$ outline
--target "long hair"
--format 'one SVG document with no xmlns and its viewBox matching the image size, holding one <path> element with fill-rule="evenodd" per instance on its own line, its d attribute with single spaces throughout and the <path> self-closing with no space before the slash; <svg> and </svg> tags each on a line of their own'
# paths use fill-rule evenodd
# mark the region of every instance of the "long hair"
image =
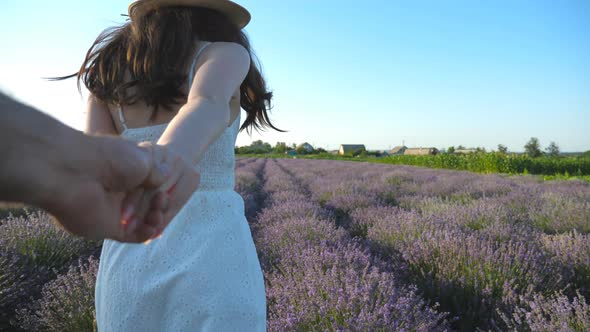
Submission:
<svg viewBox="0 0 590 332">
<path fill-rule="evenodd" d="M 254 56 L 247 35 L 228 19 L 224 14 L 211 9 L 199 7 L 164 7 L 147 12 L 142 16 L 129 20 L 121 26 L 106 29 L 97 38 L 89 49 L 79 71 L 72 75 L 55 78 L 62 79 L 77 77 L 79 90 L 81 81 L 93 95 L 106 103 L 131 104 L 142 100 L 149 106 L 153 105 L 155 110 L 150 119 L 154 120 L 160 107 L 170 112 L 172 105 L 186 103 L 187 95 L 180 90 L 188 78 L 184 71 L 192 59 L 195 40 L 234 42 L 241 45 L 249 52 L 251 60 L 249 72 L 240 87 L 240 105 L 247 113 L 247 117 L 240 129 L 251 133 L 252 127 L 257 130 L 269 127 L 284 133 L 271 123 L 266 110 L 271 108 L 272 92 L 267 91 L 265 80 L 254 61 Z M 130 80 L 125 80 L 127 73 L 131 75 Z"/>
</svg>

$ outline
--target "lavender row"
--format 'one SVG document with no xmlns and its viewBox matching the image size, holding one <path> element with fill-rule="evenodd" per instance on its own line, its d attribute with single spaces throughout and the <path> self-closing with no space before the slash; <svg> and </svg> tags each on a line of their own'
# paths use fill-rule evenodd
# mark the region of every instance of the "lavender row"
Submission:
<svg viewBox="0 0 590 332">
<path fill-rule="evenodd" d="M 415 294 L 415 287 L 404 285 L 399 282 L 394 268 L 376 259 L 361 244 L 353 240 L 344 230 L 335 228 L 332 216 L 311 200 L 305 191 L 271 159 L 267 164 L 264 175 L 265 207 L 260 213 L 254 226 L 257 230 L 256 244 L 259 249 L 267 286 L 267 296 L 269 307 L 269 331 L 296 330 L 368 330 L 399 331 L 406 330 L 427 331 L 448 330 L 446 315 L 438 313 Z"/>
<path fill-rule="evenodd" d="M 373 249 L 394 260 L 400 257 L 409 264 L 414 281 L 428 298 L 440 302 L 441 308 L 461 317 L 454 326 L 459 329 L 473 330 L 474 328 L 503 329 L 514 325 L 515 314 L 520 305 L 534 305 L 538 300 L 567 288 L 571 301 L 579 301 L 575 288 L 587 297 L 590 255 L 588 234 L 577 234 L 576 230 L 587 221 L 589 190 L 587 185 L 573 183 L 574 190 L 560 182 L 545 185 L 525 179 L 512 179 L 474 175 L 462 172 L 436 171 L 394 166 L 326 161 L 280 160 L 280 163 L 310 188 L 312 198 L 336 214 L 340 224 L 352 234 L 368 239 Z M 557 235 L 545 234 L 543 228 L 537 227 L 538 205 L 525 202 L 538 203 L 548 197 L 555 201 L 572 203 L 551 217 L 562 217 L 558 224 L 563 234 Z M 447 173 L 450 179 L 439 180 L 442 175 L 436 173 Z M 448 183 L 457 183 L 458 189 Z M 552 226 L 553 219 L 545 224 Z M 583 209 L 572 212 L 573 208 Z"/>
<path fill-rule="evenodd" d="M 331 161 L 317 161 L 242 159 L 236 161 L 236 188 L 243 196 L 263 266 L 267 286 L 270 330 L 300 329 L 305 330 L 448 330 L 445 316 L 424 305 L 417 292 L 443 304 L 439 311 L 450 311 L 461 319 L 453 326 L 526 330 L 586 330 L 590 324 L 588 298 L 590 262 L 589 208 L 590 190 L 588 185 L 576 182 L 539 183 L 532 179 L 474 175 L 470 173 Z M 93 316 L 93 273 L 91 260 L 48 282 L 74 258 L 95 244 L 79 247 L 40 225 L 36 235 L 25 228 L 5 228 L 4 220 L 0 232 L 0 290 L 3 296 L 0 300 L 0 322 L 11 318 L 15 307 L 19 307 L 19 326 L 37 330 L 85 330 Z M 30 217 L 41 225 L 52 225 L 47 216 Z M 41 299 L 29 299 L 31 290 L 39 291 L 42 285 L 43 291 Z M 403 279 L 408 274 L 418 286 L 418 290 Z M 357 240 L 367 238 L 371 252 Z M 48 251 L 46 246 L 55 238 L 55 249 Z M 388 261 L 376 258 L 375 251 Z M 63 252 L 55 257 L 49 252 Z"/>
<path fill-rule="evenodd" d="M 245 212 L 246 216 L 249 221 L 253 220 L 260 209 L 264 197 L 261 189 L 262 183 L 262 172 L 266 159 L 244 158 L 236 161 L 235 180 L 235 186 L 234 190 L 240 194 L 244 200 Z"/>
<path fill-rule="evenodd" d="M 77 263 L 70 266 L 68 270 L 43 286 L 40 298 L 33 301 L 27 306 L 17 309 L 17 324 L 26 331 L 54 331 L 69 332 L 92 331 L 97 330 L 94 300 L 95 282 L 99 264 L 99 260 L 91 256 L 84 259 L 79 259 Z"/>
<path fill-rule="evenodd" d="M 71 264 L 81 257 L 85 257 L 98 248 L 101 242 L 89 241 L 71 235 L 56 225 L 48 214 L 42 211 L 35 210 L 22 216 L 10 216 L 2 221 L 0 229 L 0 330 L 18 330 L 19 326 L 17 313 L 17 309 L 25 308 L 29 306 L 40 297 L 43 286 L 68 269 Z"/>
</svg>

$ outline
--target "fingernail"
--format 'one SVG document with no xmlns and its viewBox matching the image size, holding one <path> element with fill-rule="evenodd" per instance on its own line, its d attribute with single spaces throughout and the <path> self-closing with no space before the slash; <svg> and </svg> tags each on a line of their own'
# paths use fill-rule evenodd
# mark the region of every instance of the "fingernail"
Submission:
<svg viewBox="0 0 590 332">
<path fill-rule="evenodd" d="M 128 227 L 129 223 L 126 219 L 125 219 L 121 221 L 121 224 L 124 231 L 126 231 Z"/>
<path fill-rule="evenodd" d="M 170 188 L 167 192 L 168 195 L 170 195 L 174 189 L 176 185 L 175 183 L 174 186 L 173 184 L 171 188 L 170 186 Z"/>
<path fill-rule="evenodd" d="M 130 205 L 126 207 L 122 215 L 122 218 L 127 221 L 128 220 L 130 219 L 134 211 L 134 206 L 132 205 Z"/>
</svg>

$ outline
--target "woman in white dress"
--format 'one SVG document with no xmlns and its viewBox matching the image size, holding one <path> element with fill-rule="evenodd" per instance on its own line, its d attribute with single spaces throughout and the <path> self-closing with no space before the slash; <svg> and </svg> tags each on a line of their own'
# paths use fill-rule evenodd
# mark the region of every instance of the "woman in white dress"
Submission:
<svg viewBox="0 0 590 332">
<path fill-rule="evenodd" d="M 266 301 L 264 280 L 256 250 L 244 212 L 244 200 L 234 189 L 235 142 L 238 132 L 244 129 L 269 127 L 282 132 L 270 123 L 267 113 L 272 95 L 266 88 L 264 80 L 251 58 L 251 51 L 247 37 L 242 30 L 250 20 L 250 13 L 239 4 L 226 0 L 139 0 L 129 6 L 129 20 L 121 26 L 104 32 L 95 41 L 76 76 L 89 90 L 87 133 L 117 134 L 137 142 L 147 141 L 173 150 L 194 166 L 200 174 L 200 183 L 198 188 L 162 233 L 148 243 L 133 244 L 104 240 L 95 290 L 96 315 L 98 331 L 266 331 Z M 240 128 L 240 106 L 246 111 L 247 117 Z M 137 200 L 146 200 L 150 193 L 143 193 Z M 165 187 L 163 191 L 176 190 Z"/>
</svg>

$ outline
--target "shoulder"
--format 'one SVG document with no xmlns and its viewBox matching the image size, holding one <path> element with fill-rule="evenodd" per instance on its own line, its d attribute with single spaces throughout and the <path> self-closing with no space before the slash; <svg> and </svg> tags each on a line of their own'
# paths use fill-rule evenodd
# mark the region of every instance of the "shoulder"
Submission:
<svg viewBox="0 0 590 332">
<path fill-rule="evenodd" d="M 235 61 L 238 63 L 245 63 L 249 64 L 250 60 L 250 53 L 245 47 L 240 44 L 232 42 L 209 42 L 209 44 L 205 46 L 202 52 L 202 59 L 211 59 L 228 60 Z"/>
<path fill-rule="evenodd" d="M 251 62 L 249 52 L 246 48 L 237 43 L 229 42 L 211 42 L 202 48 L 198 56 L 192 78 L 189 94 L 189 100 L 198 96 L 206 96 L 210 98 L 225 100 L 229 101 L 237 92 L 249 71 Z"/>
</svg>

